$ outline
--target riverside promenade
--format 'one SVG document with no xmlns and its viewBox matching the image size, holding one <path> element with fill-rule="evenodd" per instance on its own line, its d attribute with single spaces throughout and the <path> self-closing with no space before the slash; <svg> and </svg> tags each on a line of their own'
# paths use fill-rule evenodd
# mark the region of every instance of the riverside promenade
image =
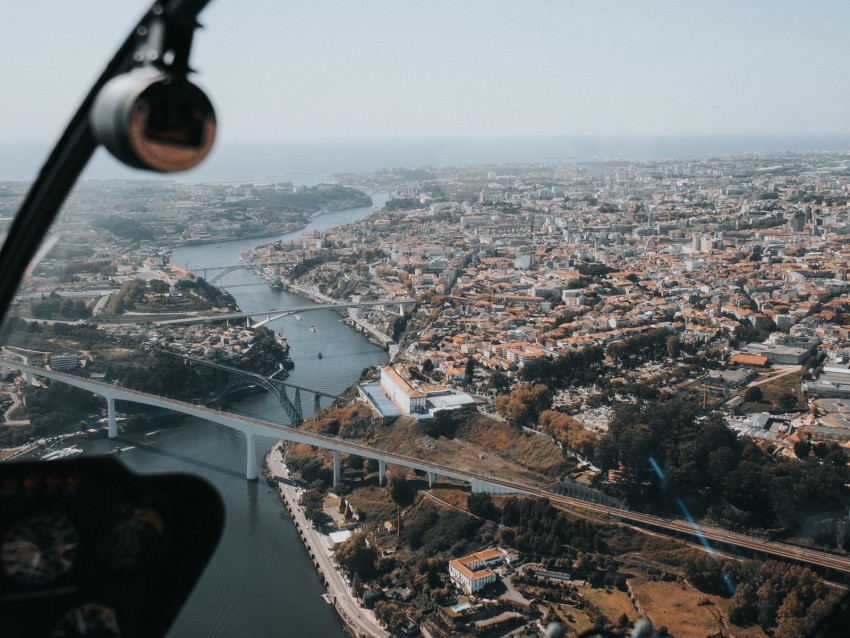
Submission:
<svg viewBox="0 0 850 638">
<path fill-rule="evenodd" d="M 377 623 L 372 612 L 361 607 L 334 563 L 327 536 L 316 530 L 304 515 L 298 503 L 302 490 L 296 486 L 283 462 L 281 444 L 277 443 L 266 456 L 266 466 L 270 479 L 276 482 L 283 503 L 289 513 L 301 539 L 304 543 L 321 580 L 327 587 L 329 600 L 336 610 L 349 631 L 354 635 L 360 637 L 390 638 L 390 634 Z"/>
</svg>

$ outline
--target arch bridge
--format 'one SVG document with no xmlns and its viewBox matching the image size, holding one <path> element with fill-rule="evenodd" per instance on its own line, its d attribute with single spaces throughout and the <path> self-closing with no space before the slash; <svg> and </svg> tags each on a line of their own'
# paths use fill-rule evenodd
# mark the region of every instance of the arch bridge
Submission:
<svg viewBox="0 0 850 638">
<path fill-rule="evenodd" d="M 217 392 L 220 404 L 224 402 L 228 394 L 241 389 L 254 386 L 259 386 L 277 398 L 294 427 L 299 427 L 304 421 L 301 397 L 302 391 L 313 395 L 313 412 L 318 411 L 321 407 L 321 398 L 337 399 L 337 395 L 321 390 L 280 380 L 191 356 L 171 353 L 175 356 L 183 360 L 216 370 L 221 373 L 226 373 L 227 378 L 223 379 L 223 374 L 217 374 Z M 290 400 L 288 390 L 293 390 L 293 396 Z"/>
<path fill-rule="evenodd" d="M 291 266 L 300 263 L 299 260 L 290 260 L 288 261 L 277 261 L 261 263 L 240 263 L 227 266 L 195 266 L 191 268 L 191 272 L 201 272 L 204 279 L 208 281 L 211 285 L 215 285 L 228 274 L 240 270 L 249 270 L 259 274 L 265 266 L 277 266 L 282 265 Z M 219 271 L 210 278 L 207 278 L 208 271 Z"/>
</svg>

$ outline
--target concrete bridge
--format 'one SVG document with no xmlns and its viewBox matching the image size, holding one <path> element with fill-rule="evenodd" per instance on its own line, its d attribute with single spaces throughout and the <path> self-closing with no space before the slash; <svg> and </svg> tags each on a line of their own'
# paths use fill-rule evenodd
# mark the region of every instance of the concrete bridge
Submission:
<svg viewBox="0 0 850 638">
<path fill-rule="evenodd" d="M 405 306 L 415 305 L 416 299 L 387 299 L 371 301 L 341 303 L 315 304 L 279 309 L 258 310 L 254 311 L 224 313 L 213 315 L 197 315 L 185 318 L 166 320 L 155 322 L 155 325 L 160 326 L 197 323 L 228 320 L 249 319 L 253 317 L 266 317 L 253 325 L 259 326 L 291 314 L 322 310 L 328 310 L 385 306 L 389 307 L 398 306 L 399 314 L 403 314 Z"/>
<path fill-rule="evenodd" d="M 107 403 L 108 419 L 108 436 L 113 439 L 118 435 L 116 417 L 115 400 L 127 401 L 166 409 L 223 425 L 245 434 L 247 443 L 246 476 L 247 480 L 256 480 L 258 476 L 256 460 L 255 440 L 257 436 L 271 437 L 291 442 L 306 444 L 333 451 L 333 483 L 338 486 L 341 477 L 340 464 L 340 454 L 349 454 L 377 461 L 379 469 L 379 483 L 384 484 L 387 463 L 427 473 L 429 486 L 433 486 L 438 476 L 469 483 L 473 492 L 496 494 L 527 493 L 528 488 L 519 487 L 507 482 L 474 473 L 456 470 L 410 457 L 335 438 L 286 427 L 243 416 L 191 404 L 37 367 L 0 359 L 0 369 L 4 374 L 11 369 L 19 370 L 23 373 L 74 386 L 104 397 Z"/>
<path fill-rule="evenodd" d="M 60 373 L 0 359 L 0 369 L 4 372 L 13 369 L 84 389 L 106 398 L 109 412 L 109 437 L 117 436 L 114 401 L 121 400 L 156 406 L 221 424 L 244 433 L 247 440 L 247 479 L 257 480 L 255 441 L 256 436 L 266 436 L 328 449 L 333 452 L 334 485 L 340 481 L 340 453 L 351 454 L 376 460 L 379 467 L 379 482 L 384 482 L 387 463 L 394 464 L 427 473 L 430 487 L 441 476 L 469 483 L 474 493 L 521 494 L 548 499 L 554 503 L 587 514 L 608 516 L 627 524 L 687 538 L 705 547 L 736 548 L 752 554 L 776 557 L 806 565 L 819 567 L 828 573 L 834 570 L 850 577 L 850 556 L 752 536 L 687 520 L 656 517 L 601 503 L 595 503 L 510 480 L 449 468 L 436 463 L 427 463 L 418 459 L 334 438 L 267 423 L 259 420 L 243 417 Z"/>
</svg>

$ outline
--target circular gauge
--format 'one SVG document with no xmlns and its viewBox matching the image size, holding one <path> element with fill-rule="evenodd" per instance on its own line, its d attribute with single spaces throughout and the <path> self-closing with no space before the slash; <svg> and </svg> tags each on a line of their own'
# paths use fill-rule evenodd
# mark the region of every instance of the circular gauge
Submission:
<svg viewBox="0 0 850 638">
<path fill-rule="evenodd" d="M 120 632 L 114 611 L 110 608 L 100 604 L 88 603 L 75 608 L 70 611 L 61 618 L 56 625 L 51 635 L 52 638 L 72 638 L 84 636 L 92 638 L 120 638 Z"/>
<path fill-rule="evenodd" d="M 72 566 L 77 553 L 79 536 L 77 528 L 71 519 L 61 512 L 45 512 L 19 519 L 5 532 L 0 550 L 0 561 L 5 574 L 22 583 L 29 585 L 40 585 L 51 581 L 66 573 Z"/>
<path fill-rule="evenodd" d="M 147 505 L 137 505 L 127 504 L 119 507 L 108 519 L 96 551 L 98 559 L 105 568 L 116 574 L 129 575 L 141 572 L 152 564 L 161 554 L 164 536 L 164 525 L 162 517 L 156 509 Z"/>
</svg>

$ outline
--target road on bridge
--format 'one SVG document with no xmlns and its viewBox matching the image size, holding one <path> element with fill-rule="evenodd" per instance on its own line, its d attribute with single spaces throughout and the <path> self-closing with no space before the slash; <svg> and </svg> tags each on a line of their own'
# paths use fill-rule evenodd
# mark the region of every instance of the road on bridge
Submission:
<svg viewBox="0 0 850 638">
<path fill-rule="evenodd" d="M 294 313 L 301 313 L 319 310 L 331 310 L 349 308 L 384 306 L 397 306 L 412 305 L 416 303 L 416 299 L 388 299 L 371 301 L 325 304 L 312 304 L 287 308 L 213 314 L 197 314 L 187 317 L 153 322 L 158 326 L 183 324 L 188 323 L 198 323 L 206 321 L 220 321 L 232 319 L 242 319 L 259 316 L 275 316 L 279 318 Z"/>
<path fill-rule="evenodd" d="M 576 498 L 554 494 L 541 487 L 490 475 L 486 476 L 463 470 L 342 439 L 309 432 L 149 394 L 6 360 L 0 360 L 4 368 L 18 369 L 86 389 L 96 394 L 122 400 L 169 408 L 181 413 L 192 415 L 242 431 L 249 439 L 249 464 L 251 456 L 253 436 L 279 436 L 284 440 L 312 445 L 338 453 L 345 453 L 434 474 L 471 484 L 474 490 L 495 493 L 515 493 L 541 497 L 568 508 L 586 511 L 597 515 L 602 514 L 634 524 L 647 526 L 679 535 L 684 534 L 741 548 L 850 574 L 850 556 L 747 535 L 679 519 L 662 518 L 605 505 L 592 503 Z"/>
</svg>

